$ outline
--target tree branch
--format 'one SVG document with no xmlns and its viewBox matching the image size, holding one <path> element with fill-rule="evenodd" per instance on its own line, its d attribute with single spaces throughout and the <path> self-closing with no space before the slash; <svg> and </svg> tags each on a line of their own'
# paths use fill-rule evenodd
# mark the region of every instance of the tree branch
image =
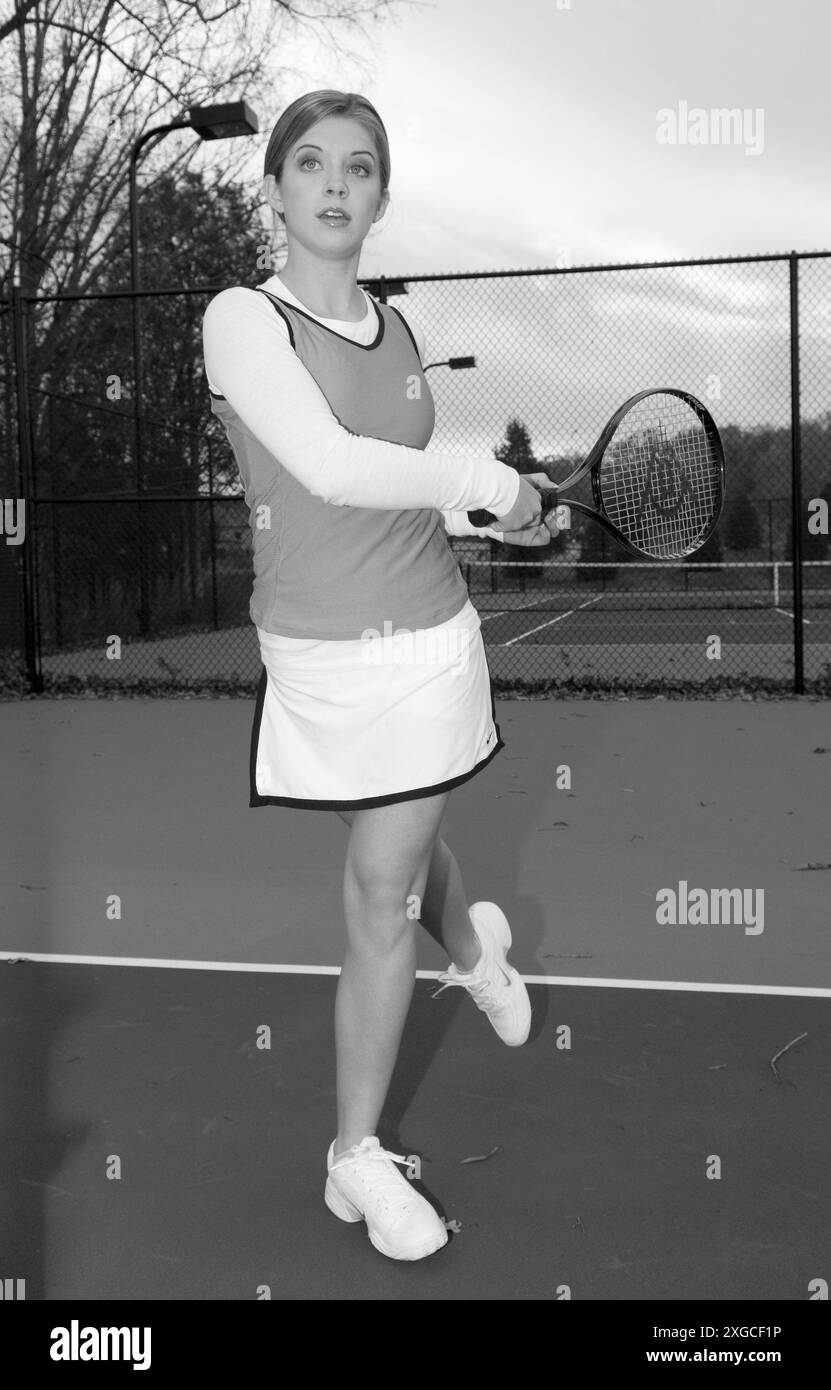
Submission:
<svg viewBox="0 0 831 1390">
<path fill-rule="evenodd" d="M 16 5 L 14 16 L 0 26 L 0 42 L 23 26 L 27 15 L 39 1 L 37 0 L 24 0 L 24 3 Z"/>
</svg>

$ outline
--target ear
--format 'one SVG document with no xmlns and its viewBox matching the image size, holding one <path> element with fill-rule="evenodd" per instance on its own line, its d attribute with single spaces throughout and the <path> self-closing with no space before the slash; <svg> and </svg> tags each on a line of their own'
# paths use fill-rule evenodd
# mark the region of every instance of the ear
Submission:
<svg viewBox="0 0 831 1390">
<path fill-rule="evenodd" d="M 263 193 L 267 202 L 274 212 L 283 214 L 284 210 L 282 197 L 280 195 L 278 185 L 274 174 L 268 174 L 263 177 Z"/>
<path fill-rule="evenodd" d="M 389 201 L 389 190 L 386 190 L 379 201 L 378 209 L 373 218 L 373 223 L 379 221 L 386 211 Z"/>
</svg>

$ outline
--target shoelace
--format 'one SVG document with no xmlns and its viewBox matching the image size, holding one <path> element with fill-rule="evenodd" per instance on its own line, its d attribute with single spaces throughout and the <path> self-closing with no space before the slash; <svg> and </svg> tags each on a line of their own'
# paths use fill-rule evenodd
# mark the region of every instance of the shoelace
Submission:
<svg viewBox="0 0 831 1390">
<path fill-rule="evenodd" d="M 372 1174 L 373 1189 L 382 1197 L 389 1208 L 388 1193 L 392 1193 L 399 1199 L 401 1214 L 406 1215 L 410 1204 L 405 1201 L 398 1180 L 401 1175 L 392 1170 L 380 1166 L 380 1160 L 388 1160 L 409 1167 L 409 1160 L 406 1156 L 396 1155 L 382 1148 L 363 1150 L 354 1156 L 364 1162 L 370 1160 L 379 1164 L 378 1172 Z"/>
<path fill-rule="evenodd" d="M 446 974 L 440 974 L 438 979 L 445 982 L 430 996 L 435 999 L 446 987 L 457 986 L 467 989 L 477 1006 L 485 1012 L 490 1012 L 497 1005 L 498 1001 L 487 978 L 468 980 L 456 979 Z"/>
</svg>

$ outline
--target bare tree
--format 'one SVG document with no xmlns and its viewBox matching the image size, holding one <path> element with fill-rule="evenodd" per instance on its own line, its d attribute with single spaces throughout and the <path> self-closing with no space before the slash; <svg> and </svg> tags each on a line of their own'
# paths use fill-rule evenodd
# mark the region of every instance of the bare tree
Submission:
<svg viewBox="0 0 831 1390">
<path fill-rule="evenodd" d="M 182 116 L 189 107 L 246 99 L 256 112 L 265 136 L 285 102 L 281 94 L 297 81 L 301 39 L 318 44 L 307 86 L 340 86 L 346 66 L 365 73 L 367 60 L 344 42 L 365 35 L 367 22 L 387 20 L 399 0 L 0 0 L 0 397 L 0 493 L 14 496 L 18 486 L 14 444 L 11 314 L 7 312 L 12 285 L 18 281 L 26 298 L 127 287 L 131 268 L 125 233 L 130 153 L 137 137 Z M 139 242 L 143 263 L 153 265 L 155 287 L 163 276 L 182 284 L 183 256 L 169 254 L 168 231 L 148 228 L 154 193 L 179 179 L 185 197 L 195 191 L 192 219 L 206 218 L 203 181 L 184 178 L 191 161 L 210 168 L 215 203 L 226 188 L 241 188 L 245 207 L 255 204 L 259 171 L 251 175 L 252 142 L 244 139 L 220 141 L 200 160 L 203 145 L 191 130 L 182 130 L 144 148 L 140 179 L 147 237 Z M 32 316 L 28 360 L 34 457 L 50 459 L 50 407 L 61 387 L 72 389 L 79 351 L 90 359 L 89 327 L 95 317 L 47 299 Z M 205 263 L 189 252 L 184 224 L 184 282 Z M 118 480 L 122 455 L 116 446 L 108 454 L 110 484 Z M 70 454 L 78 467 L 91 456 L 76 434 Z M 124 306 L 117 301 L 112 321 L 124 323 Z M 88 531 L 78 526 L 75 540 L 88 538 Z M 240 240 L 252 241 L 249 221 Z M 270 237 L 264 220 L 262 241 L 266 248 Z M 7 569 L 12 554 L 2 547 Z"/>
<path fill-rule="evenodd" d="M 323 42 L 337 38 L 340 64 L 345 56 L 360 66 L 360 56 L 343 48 L 342 34 L 365 34 L 364 21 L 385 19 L 397 0 L 137 0 L 132 5 L 116 0 L 27 0 L 0 6 L 0 294 L 8 295 L 13 278 L 19 279 L 24 294 L 88 290 L 112 260 L 113 230 L 125 213 L 130 146 L 141 132 L 180 116 L 190 106 L 246 98 L 268 122 L 276 118 L 281 82 L 290 70 L 277 64 L 277 56 L 304 31 Z M 173 135 L 148 153 L 145 178 L 188 164 L 199 145 L 190 132 Z M 228 141 L 215 156 L 231 178 L 250 154 L 247 141 Z"/>
</svg>

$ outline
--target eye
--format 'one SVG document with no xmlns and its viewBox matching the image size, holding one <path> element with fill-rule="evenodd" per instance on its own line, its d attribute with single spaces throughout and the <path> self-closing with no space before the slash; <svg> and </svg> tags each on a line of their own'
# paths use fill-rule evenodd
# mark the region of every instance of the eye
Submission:
<svg viewBox="0 0 831 1390">
<path fill-rule="evenodd" d="M 350 167 L 353 169 L 359 169 L 366 177 L 370 177 L 372 173 L 372 169 L 361 162 L 357 162 Z M 299 162 L 299 166 L 302 170 L 309 163 L 315 164 L 319 163 L 316 156 L 305 156 Z"/>
</svg>

